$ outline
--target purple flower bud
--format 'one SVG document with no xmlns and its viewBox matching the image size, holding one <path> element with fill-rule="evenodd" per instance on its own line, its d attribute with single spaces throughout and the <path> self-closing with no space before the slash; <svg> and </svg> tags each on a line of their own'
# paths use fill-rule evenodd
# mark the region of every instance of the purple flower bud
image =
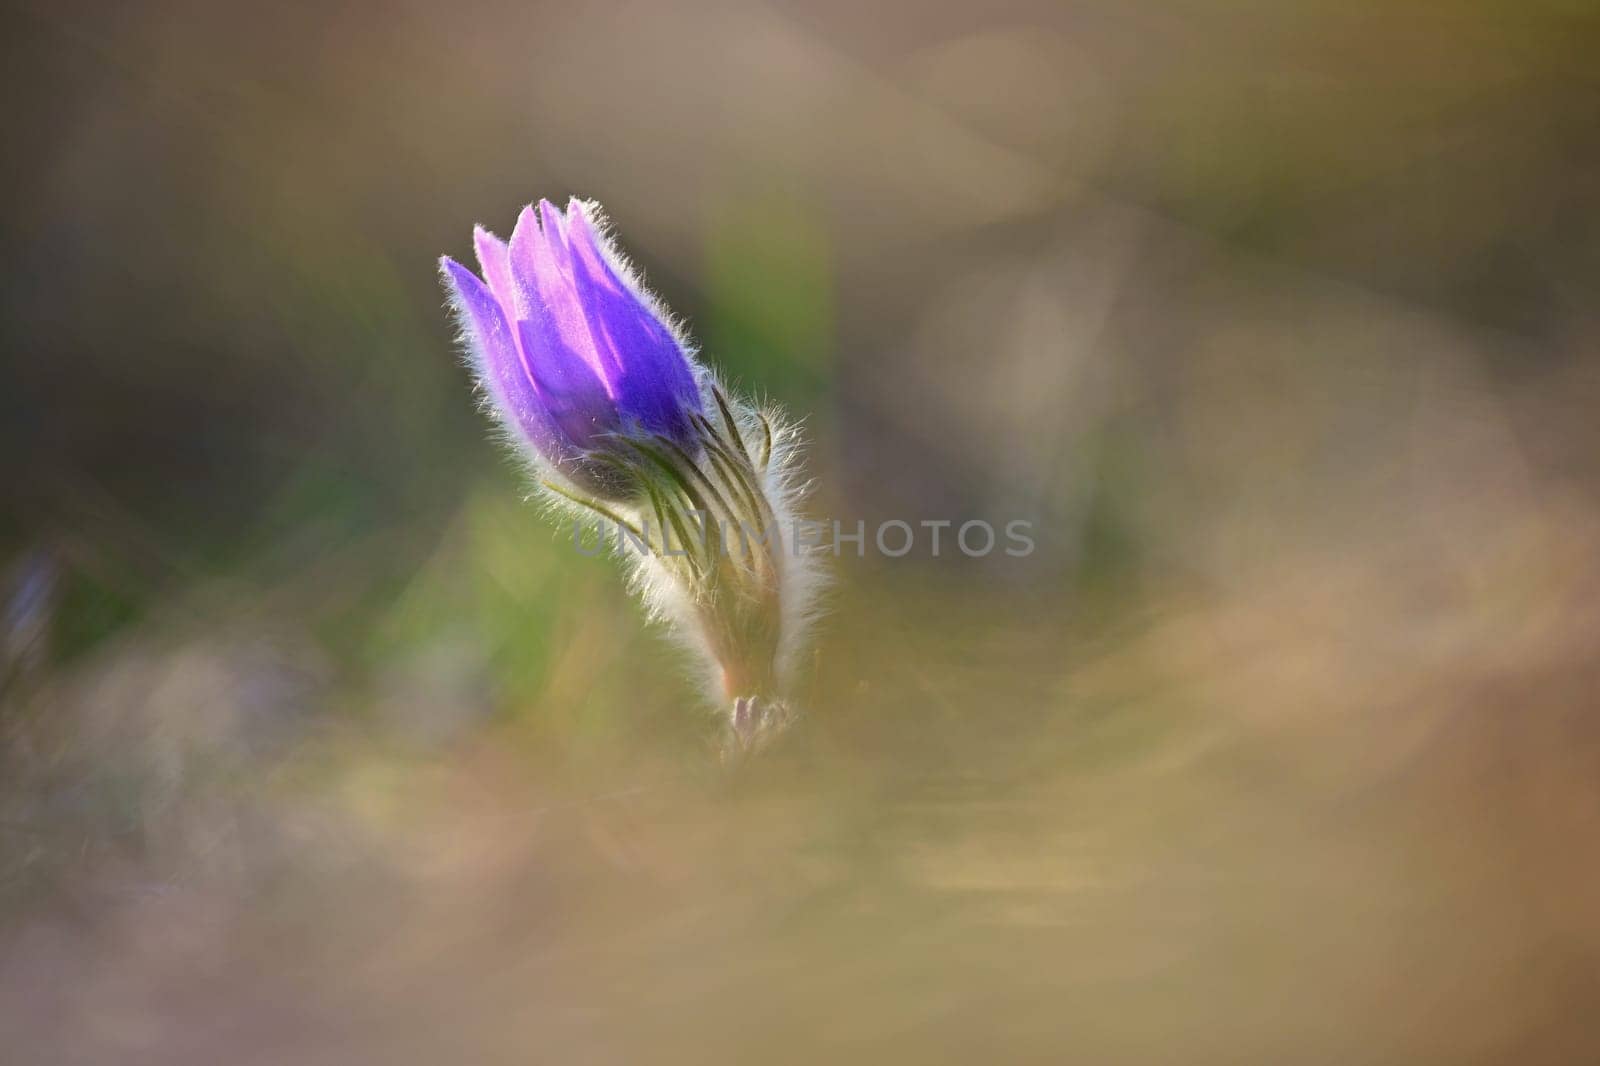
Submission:
<svg viewBox="0 0 1600 1066">
<path fill-rule="evenodd" d="M 522 209 L 509 245 L 480 227 L 474 236 L 482 278 L 447 256 L 440 263 L 476 373 L 504 427 L 530 445 L 537 460 L 576 487 L 601 498 L 618 500 L 627 493 L 603 458 L 618 437 L 641 434 L 666 436 L 693 453 L 699 450 L 693 417 L 702 411 L 699 382 L 689 343 L 677 333 L 664 310 L 648 295 L 606 235 L 597 204 L 572 199 L 564 215 L 548 201 Z"/>
<path fill-rule="evenodd" d="M 795 717 L 787 699 L 802 640 L 814 614 L 820 572 L 812 555 L 786 550 L 805 482 L 801 477 L 798 430 L 776 408 L 759 408 L 731 394 L 698 362 L 687 339 L 645 290 L 608 238 L 596 204 L 573 200 L 564 214 L 545 201 L 522 210 L 509 244 L 480 228 L 474 234 L 482 277 L 447 257 L 440 261 L 463 339 L 489 407 L 538 468 L 540 495 L 554 509 L 615 523 L 620 553 L 651 616 L 664 622 L 701 659 L 709 693 L 734 703 L 727 721 L 730 757 L 756 752 Z M 644 553 L 621 553 L 625 533 Z M 737 545 L 725 543 L 724 534 L 737 532 Z"/>
</svg>

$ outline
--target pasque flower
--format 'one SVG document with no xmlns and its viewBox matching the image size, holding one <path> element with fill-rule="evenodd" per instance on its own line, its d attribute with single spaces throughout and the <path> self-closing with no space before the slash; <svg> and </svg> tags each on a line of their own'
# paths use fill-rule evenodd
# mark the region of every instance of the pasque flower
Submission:
<svg viewBox="0 0 1600 1066">
<path fill-rule="evenodd" d="M 698 655 L 727 713 L 728 737 L 739 751 L 761 744 L 792 716 L 786 690 L 815 598 L 815 557 L 793 551 L 787 540 L 799 494 L 797 434 L 775 409 L 758 409 L 730 394 L 698 359 L 689 338 L 645 288 L 608 236 L 598 204 L 573 199 L 564 213 L 547 201 L 522 209 L 509 243 L 478 227 L 474 239 L 481 277 L 447 256 L 440 263 L 471 365 L 490 410 L 508 436 L 531 461 L 542 493 L 559 508 L 603 517 L 652 550 L 622 553 L 650 613 Z"/>
<path fill-rule="evenodd" d="M 522 209 L 509 245 L 479 226 L 474 235 L 482 279 L 447 256 L 442 261 L 479 379 L 506 428 L 535 450 L 536 459 L 564 482 L 603 498 L 616 498 L 623 491 L 614 470 L 596 454 L 613 451 L 617 434 L 660 433 L 684 446 L 694 442 L 693 418 L 702 408 L 690 347 L 603 236 L 596 208 L 574 199 L 564 214 L 547 201 Z"/>
</svg>

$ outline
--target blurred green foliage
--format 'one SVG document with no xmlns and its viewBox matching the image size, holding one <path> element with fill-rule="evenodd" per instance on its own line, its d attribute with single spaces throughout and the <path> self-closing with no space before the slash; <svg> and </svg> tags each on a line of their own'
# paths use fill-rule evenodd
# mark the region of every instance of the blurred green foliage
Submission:
<svg viewBox="0 0 1600 1066">
<path fill-rule="evenodd" d="M 769 397 L 801 412 L 816 411 L 829 386 L 834 348 L 836 275 L 827 233 L 814 206 L 776 184 L 761 191 L 745 190 L 713 198 L 705 240 L 705 353 L 739 387 Z"/>
</svg>

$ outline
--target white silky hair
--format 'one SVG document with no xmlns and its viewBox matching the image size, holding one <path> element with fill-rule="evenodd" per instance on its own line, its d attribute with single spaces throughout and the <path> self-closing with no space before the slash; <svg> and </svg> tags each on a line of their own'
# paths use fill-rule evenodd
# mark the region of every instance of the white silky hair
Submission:
<svg viewBox="0 0 1600 1066">
<path fill-rule="evenodd" d="M 794 542 L 796 524 L 812 484 L 803 473 L 801 428 L 770 404 L 759 411 L 715 382 L 707 370 L 703 393 L 718 387 L 729 400 L 746 451 L 766 434 L 759 422 L 763 417 L 771 430 L 771 450 L 764 468 L 757 470 L 759 487 L 772 514 L 773 558 L 778 574 L 779 630 L 773 669 L 780 693 L 786 695 L 793 686 L 807 640 L 820 614 L 827 576 L 821 552 L 805 550 Z M 639 595 L 651 619 L 663 624 L 669 635 L 700 665 L 700 683 L 714 703 L 722 701 L 721 664 L 704 629 L 694 588 L 687 588 L 680 569 L 667 565 L 659 554 L 624 551 L 630 583 Z"/>
</svg>

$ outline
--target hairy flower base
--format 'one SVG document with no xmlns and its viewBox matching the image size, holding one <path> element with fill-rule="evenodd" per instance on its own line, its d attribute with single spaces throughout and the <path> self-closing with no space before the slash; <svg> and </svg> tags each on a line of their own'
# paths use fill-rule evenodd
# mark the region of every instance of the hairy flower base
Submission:
<svg viewBox="0 0 1600 1066">
<path fill-rule="evenodd" d="M 692 415 L 694 433 L 687 442 L 652 433 L 615 434 L 587 458 L 610 471 L 624 491 L 623 503 L 583 497 L 551 480 L 544 487 L 563 500 L 615 523 L 622 532 L 617 546 L 652 611 L 688 639 L 710 666 L 713 684 L 728 707 L 728 749 L 747 752 L 768 742 L 794 716 L 782 696 L 785 653 L 804 618 L 784 604 L 784 589 L 805 585 L 806 558 L 790 554 L 784 540 L 784 476 L 773 468 L 790 431 L 777 431 L 770 415 L 733 402 L 718 386 L 709 388 L 715 417 Z M 661 531 L 662 550 L 624 551 L 622 540 L 643 548 L 656 543 L 652 531 Z"/>
</svg>

